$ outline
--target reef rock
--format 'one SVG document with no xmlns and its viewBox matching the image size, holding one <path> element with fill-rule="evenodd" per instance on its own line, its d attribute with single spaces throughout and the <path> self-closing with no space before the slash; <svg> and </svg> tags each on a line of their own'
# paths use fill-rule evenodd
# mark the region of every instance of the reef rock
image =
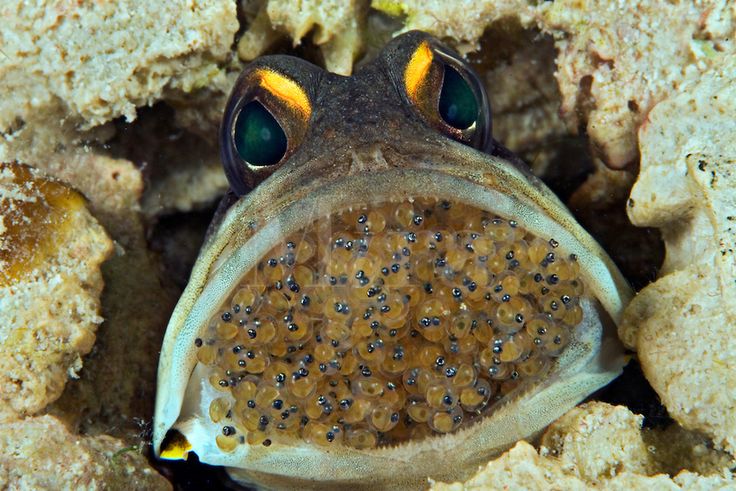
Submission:
<svg viewBox="0 0 736 491">
<path fill-rule="evenodd" d="M 81 357 L 92 349 L 98 325 L 103 321 L 100 315 L 100 298 L 103 282 L 100 266 L 112 251 L 112 243 L 103 229 L 90 213 L 82 195 L 57 181 L 46 179 L 40 173 L 22 165 L 0 163 L 0 347 L 0 421 L 38 412 L 61 395 L 68 378 L 77 377 L 82 365 Z"/>
<path fill-rule="evenodd" d="M 40 416 L 0 426 L 0 489 L 49 489 L 122 490 L 126 489 L 171 490 L 171 484 L 148 465 L 146 458 L 136 446 L 128 446 L 122 441 L 109 436 L 83 437 L 70 433 L 63 423 L 51 416 Z"/>
<path fill-rule="evenodd" d="M 641 430 L 642 417 L 634 414 L 624 407 L 598 403 L 588 403 L 573 409 L 552 425 L 542 437 L 542 446 L 539 452 L 529 443 L 522 441 L 500 457 L 490 462 L 465 483 L 433 483 L 432 489 L 436 491 L 504 490 L 511 489 L 546 490 L 551 489 L 584 490 L 595 488 L 618 490 L 704 490 L 733 488 L 736 483 L 728 468 L 734 462 L 712 450 L 703 450 L 700 458 L 686 460 L 694 455 L 686 451 L 687 443 L 678 447 L 683 453 L 667 455 L 678 462 L 673 465 L 679 469 L 699 466 L 696 462 L 709 462 L 700 467 L 702 474 L 683 469 L 673 478 L 663 473 L 664 462 L 657 458 L 658 447 L 645 441 L 646 433 Z M 674 445 L 672 440 L 660 439 L 662 447 Z"/>
<path fill-rule="evenodd" d="M 708 73 L 682 93 L 659 104 L 653 109 L 639 134 L 642 158 L 640 175 L 631 192 L 628 213 L 634 225 L 660 227 L 667 250 L 659 280 L 641 291 L 627 309 L 619 334 L 627 345 L 637 351 L 645 374 L 672 416 L 684 427 L 703 431 L 732 454 L 736 453 L 736 339 L 733 334 L 736 323 L 736 163 L 736 118 L 736 61 L 723 58 L 724 64 Z"/>
</svg>

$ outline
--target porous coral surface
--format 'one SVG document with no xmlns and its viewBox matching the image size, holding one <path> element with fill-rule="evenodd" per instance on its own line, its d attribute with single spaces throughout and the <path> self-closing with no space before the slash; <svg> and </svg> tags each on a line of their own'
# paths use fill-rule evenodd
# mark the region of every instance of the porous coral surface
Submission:
<svg viewBox="0 0 736 491">
<path fill-rule="evenodd" d="M 169 490 L 172 486 L 166 479 L 147 466 L 146 459 L 135 446 L 129 446 L 123 441 L 109 436 L 83 437 L 70 432 L 62 422 L 51 416 L 40 416 L 0 426 L 0 489 L 48 489 L 123 490 L 128 489 Z"/>
<path fill-rule="evenodd" d="M 733 477 L 728 471 L 729 459 L 716 456 L 712 450 L 704 451 L 702 459 L 693 459 L 689 465 L 696 466 L 695 460 L 715 462 L 713 466 L 707 466 L 702 475 L 685 469 L 671 477 L 663 473 L 663 462 L 656 460 L 657 446 L 646 444 L 641 429 L 642 418 L 623 407 L 599 403 L 588 403 L 572 410 L 551 425 L 542 438 L 540 451 L 524 441 L 518 443 L 510 450 L 481 469 L 467 481 L 449 484 L 432 482 L 431 489 L 440 491 L 526 489 L 533 490 L 564 489 L 583 490 L 594 488 L 619 490 L 660 489 L 673 490 L 696 489 L 702 490 L 719 489 L 732 489 L 736 484 Z M 673 442 L 661 441 L 664 448 Z M 683 455 L 676 458 L 681 464 Z"/>
<path fill-rule="evenodd" d="M 135 119 L 137 106 L 149 105 L 170 90 L 186 92 L 208 84 L 218 73 L 218 64 L 228 56 L 237 25 L 234 3 L 211 0 L 188 0 L 180 2 L 146 3 L 106 0 L 95 2 L 79 2 L 57 1 L 34 4 L 26 2 L 5 2 L 0 10 L 5 26 L 0 36 L 3 54 L 0 58 L 0 91 L 14 96 L 0 100 L 0 127 L 5 128 L 14 121 L 38 114 L 62 112 L 74 118 L 83 126 L 95 126 L 122 115 L 129 120 Z"/>
<path fill-rule="evenodd" d="M 561 113 L 572 127 L 584 126 L 599 154 L 611 167 L 620 168 L 637 160 L 637 130 L 655 104 L 680 90 L 685 83 L 697 80 L 709 69 L 718 66 L 726 53 L 734 54 L 733 34 L 736 27 L 736 6 L 731 2 L 663 2 L 647 0 L 604 2 L 565 0 L 543 3 L 536 12 L 539 25 L 555 37 L 558 53 L 556 74 L 562 95 Z"/>
<path fill-rule="evenodd" d="M 736 112 L 736 92 L 733 81 L 736 77 L 736 65 L 732 59 L 723 59 L 723 65 L 712 70 L 681 94 L 657 105 L 640 131 L 642 159 L 640 175 L 631 193 L 628 212 L 633 224 L 661 227 L 667 250 L 666 259 L 659 280 L 642 290 L 629 307 L 619 333 L 626 344 L 637 350 L 644 372 L 673 417 L 685 427 L 704 431 L 732 453 L 736 452 L 736 344 L 733 333 L 736 317 L 735 268 L 736 230 L 734 226 L 736 203 L 736 147 L 731 136 L 736 130 L 733 116 Z"/>
<path fill-rule="evenodd" d="M 298 45 L 309 34 L 313 43 L 320 47 L 326 68 L 333 72 L 347 75 L 351 73 L 353 63 L 363 47 L 363 31 L 365 27 L 367 8 L 366 2 L 359 0 L 311 0 L 296 2 L 285 0 L 271 0 L 263 2 L 249 2 L 246 14 L 249 18 L 249 27 L 238 42 L 238 54 L 244 61 L 249 61 L 262 54 L 276 41 L 285 37 L 290 38 L 294 45 Z"/>
<path fill-rule="evenodd" d="M 110 255 L 112 243 L 103 229 L 89 212 L 83 197 L 76 191 L 58 182 L 46 178 L 39 172 L 18 164 L 0 164 L 0 347 L 0 421 L 38 412 L 60 396 L 69 377 L 77 377 L 82 365 L 82 357 L 92 349 L 98 325 L 103 321 L 100 315 L 100 295 L 103 285 L 100 264 Z"/>
</svg>

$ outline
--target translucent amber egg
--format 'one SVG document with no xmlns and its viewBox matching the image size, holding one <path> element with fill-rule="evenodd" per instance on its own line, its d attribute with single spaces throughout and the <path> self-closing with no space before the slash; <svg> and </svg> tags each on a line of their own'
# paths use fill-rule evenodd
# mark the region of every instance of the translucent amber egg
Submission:
<svg viewBox="0 0 736 491">
<path fill-rule="evenodd" d="M 585 291 L 575 259 L 558 254 L 548 238 L 534 237 L 511 221 L 456 203 L 420 199 L 349 210 L 320 220 L 275 245 L 243 279 L 210 322 L 206 336 L 197 340 L 197 360 L 210 370 L 208 382 L 221 395 L 209 405 L 209 419 L 223 428 L 215 443 L 227 453 L 243 442 L 258 444 L 297 438 L 320 446 L 343 445 L 364 449 L 453 431 L 476 418 L 519 384 L 542 377 L 570 340 L 572 331 L 583 319 L 580 297 Z"/>
</svg>

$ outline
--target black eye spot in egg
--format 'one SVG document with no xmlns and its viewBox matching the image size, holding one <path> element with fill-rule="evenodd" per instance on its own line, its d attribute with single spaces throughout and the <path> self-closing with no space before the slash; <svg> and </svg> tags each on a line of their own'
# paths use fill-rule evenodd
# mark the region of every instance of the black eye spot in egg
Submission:
<svg viewBox="0 0 736 491">
<path fill-rule="evenodd" d="M 285 132 L 273 115 L 258 101 L 252 101 L 244 106 L 237 117 L 234 130 L 234 140 L 237 151 L 241 158 L 253 166 L 266 166 L 276 164 L 283 158 L 287 148 L 287 140 Z"/>
<path fill-rule="evenodd" d="M 478 117 L 478 104 L 471 88 L 466 80 L 462 77 L 458 71 L 448 65 L 445 65 L 444 74 L 444 78 L 439 100 L 439 111 L 442 118 L 446 123 L 455 128 L 462 130 L 467 129 L 475 123 Z"/>
</svg>

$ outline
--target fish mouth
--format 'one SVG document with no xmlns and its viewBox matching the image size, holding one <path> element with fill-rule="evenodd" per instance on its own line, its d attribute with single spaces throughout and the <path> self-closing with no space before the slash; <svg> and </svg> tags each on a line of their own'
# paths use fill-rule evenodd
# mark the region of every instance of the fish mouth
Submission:
<svg viewBox="0 0 736 491">
<path fill-rule="evenodd" d="M 569 343 L 574 342 L 584 315 L 595 315 L 583 268 L 596 262 L 554 212 L 535 209 L 535 201 L 442 173 L 404 170 L 350 178 L 354 190 L 372 184 L 373 198 L 358 203 L 339 181 L 304 197 L 264 221 L 244 244 L 223 251 L 186 322 L 195 327 L 188 349 L 197 366 L 188 391 L 207 386 L 207 402 L 198 397 L 199 413 L 210 419 L 212 447 L 228 452 L 240 445 L 301 441 L 310 445 L 347 445 L 358 449 L 389 446 L 435 434 L 452 433 L 475 422 L 499 403 L 553 371 Z"/>
<path fill-rule="evenodd" d="M 207 368 L 201 371 L 218 396 L 210 401 L 208 416 L 220 429 L 214 439 L 221 451 L 230 452 L 239 444 L 285 443 L 299 439 L 315 445 L 346 445 L 359 449 L 393 445 L 431 435 L 449 433 L 476 420 L 511 392 L 546 375 L 583 320 L 581 300 L 586 294 L 576 255 L 560 253 L 557 239 L 535 236 L 513 220 L 450 199 L 414 198 L 359 205 L 318 217 L 271 246 L 234 286 L 195 342 L 197 361 Z"/>
</svg>

